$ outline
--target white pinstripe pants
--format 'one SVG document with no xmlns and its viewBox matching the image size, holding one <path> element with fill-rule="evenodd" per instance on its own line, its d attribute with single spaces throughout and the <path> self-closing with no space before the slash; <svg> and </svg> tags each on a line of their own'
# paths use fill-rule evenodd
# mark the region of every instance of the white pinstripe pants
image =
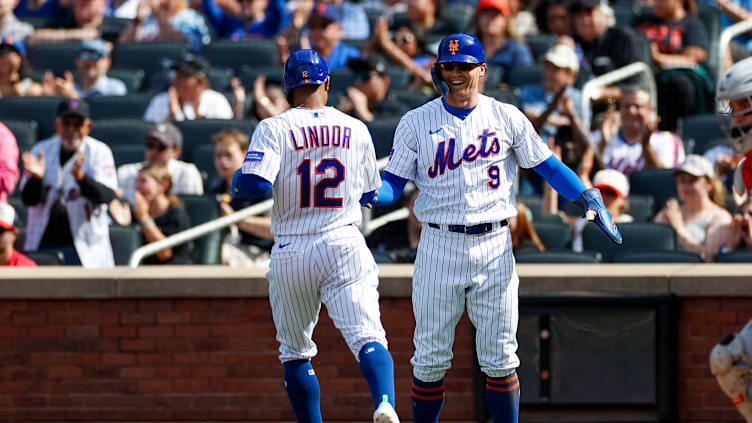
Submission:
<svg viewBox="0 0 752 423">
<path fill-rule="evenodd" d="M 271 255 L 270 271 L 266 274 L 269 281 L 269 294 L 280 352 L 279 357 L 282 362 L 300 359 L 310 359 L 318 353 L 312 337 L 322 302 L 326 307 L 329 315 L 343 336 L 356 359 L 362 346 L 370 342 L 378 342 L 387 347 L 385 332 L 380 320 L 378 285 L 378 269 L 361 233 L 355 226 L 349 225 L 326 233 L 307 236 L 277 236 Z"/>
<path fill-rule="evenodd" d="M 466 307 L 470 319 L 477 331 L 475 340 L 481 371 L 492 377 L 504 377 L 519 366 L 516 336 L 518 320 L 518 292 L 519 280 L 515 270 L 511 238 L 508 226 L 480 235 L 468 235 L 432 228 L 424 223 L 414 269 L 412 299 L 416 325 L 414 336 L 415 353 L 411 360 L 414 370 L 414 376 L 425 382 L 439 381 L 450 367 L 456 326 Z"/>
</svg>

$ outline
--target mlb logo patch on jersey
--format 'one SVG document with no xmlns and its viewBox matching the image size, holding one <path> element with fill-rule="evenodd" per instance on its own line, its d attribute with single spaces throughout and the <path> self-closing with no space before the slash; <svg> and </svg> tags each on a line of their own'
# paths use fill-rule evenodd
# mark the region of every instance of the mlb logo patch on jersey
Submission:
<svg viewBox="0 0 752 423">
<path fill-rule="evenodd" d="M 313 117 L 316 118 L 323 118 L 324 116 L 324 112 L 322 111 L 315 111 L 317 112 L 313 112 Z"/>
<path fill-rule="evenodd" d="M 264 152 L 256 151 L 248 151 L 244 160 L 244 163 L 251 162 L 255 162 L 259 163 L 263 162 Z"/>
</svg>

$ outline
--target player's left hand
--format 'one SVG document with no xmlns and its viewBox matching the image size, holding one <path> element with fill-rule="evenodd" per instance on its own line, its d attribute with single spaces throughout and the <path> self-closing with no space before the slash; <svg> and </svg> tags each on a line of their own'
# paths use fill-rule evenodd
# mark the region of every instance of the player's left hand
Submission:
<svg viewBox="0 0 752 423">
<path fill-rule="evenodd" d="M 622 237 L 618 229 L 614 223 L 612 217 L 603 202 L 600 192 L 597 188 L 591 188 L 584 191 L 580 196 L 577 202 L 585 209 L 585 216 L 588 220 L 592 220 L 611 240 L 620 245 L 622 244 Z"/>
</svg>

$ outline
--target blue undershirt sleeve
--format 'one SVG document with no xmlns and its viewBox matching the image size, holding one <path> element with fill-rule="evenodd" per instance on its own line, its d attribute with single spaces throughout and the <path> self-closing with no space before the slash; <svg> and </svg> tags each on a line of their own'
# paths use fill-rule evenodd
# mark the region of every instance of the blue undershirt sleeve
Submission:
<svg viewBox="0 0 752 423">
<path fill-rule="evenodd" d="M 374 196 L 375 198 L 376 190 L 373 191 L 370 191 L 362 194 L 362 195 L 359 201 L 361 205 L 366 205 L 364 204 L 372 203 Z"/>
<path fill-rule="evenodd" d="M 569 200 L 574 201 L 578 201 L 580 194 L 587 189 L 580 179 L 573 171 L 557 158 L 552 155 L 543 162 L 532 168 L 541 176 L 560 194 Z"/>
<path fill-rule="evenodd" d="M 378 191 L 378 198 L 373 204 L 378 206 L 382 206 L 392 204 L 400 197 L 405 186 L 408 180 L 398 176 L 389 172 L 384 172 L 382 179 L 382 184 Z"/>
<path fill-rule="evenodd" d="M 234 196 L 238 196 L 246 198 L 255 198 L 267 193 L 272 187 L 272 183 L 269 181 L 257 175 L 251 174 L 242 174 L 241 169 L 238 169 L 234 175 L 232 184 L 231 191 Z"/>
</svg>

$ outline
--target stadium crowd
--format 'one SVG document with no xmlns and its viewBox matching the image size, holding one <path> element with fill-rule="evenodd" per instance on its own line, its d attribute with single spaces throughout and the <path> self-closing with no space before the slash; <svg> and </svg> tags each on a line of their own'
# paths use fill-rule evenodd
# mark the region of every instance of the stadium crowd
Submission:
<svg viewBox="0 0 752 423">
<path fill-rule="evenodd" d="M 752 34 L 737 36 L 723 55 L 717 52 L 721 29 L 752 16 L 751 0 L 552 0 L 0 0 L 0 264 L 58 264 L 106 267 L 126 263 L 134 248 L 253 204 L 228 194 L 233 171 L 241 165 L 255 123 L 290 108 L 281 86 L 282 65 L 292 49 L 313 47 L 325 57 L 332 74 L 329 104 L 367 123 L 379 157 L 388 156 L 396 123 L 405 112 L 437 96 L 430 74 L 439 40 L 448 33 L 464 31 L 478 36 L 489 59 L 483 94 L 519 106 L 551 149 L 589 185 L 600 189 L 605 202 L 624 235 L 625 245 L 618 253 L 536 174 L 521 170 L 517 181 L 519 216 L 510 223 L 518 262 L 565 262 L 752 261 L 752 201 L 738 207 L 729 189 L 739 159 L 716 122 L 714 92 L 719 70 L 751 55 Z M 222 263 L 232 265 L 268 265 L 272 238 L 269 216 L 252 216 L 232 228 L 156 254 L 145 263 Z M 368 235 L 368 243 L 380 263 L 413 261 L 422 224 L 411 213 L 409 219 L 391 222 Z M 658 86 L 654 94 L 640 75 L 598 89 L 583 111 L 582 88 L 585 82 L 634 62 L 648 63 Z M 408 190 L 402 205 L 410 209 L 417 192 Z M 375 208 L 374 216 L 394 210 Z"/>
</svg>

